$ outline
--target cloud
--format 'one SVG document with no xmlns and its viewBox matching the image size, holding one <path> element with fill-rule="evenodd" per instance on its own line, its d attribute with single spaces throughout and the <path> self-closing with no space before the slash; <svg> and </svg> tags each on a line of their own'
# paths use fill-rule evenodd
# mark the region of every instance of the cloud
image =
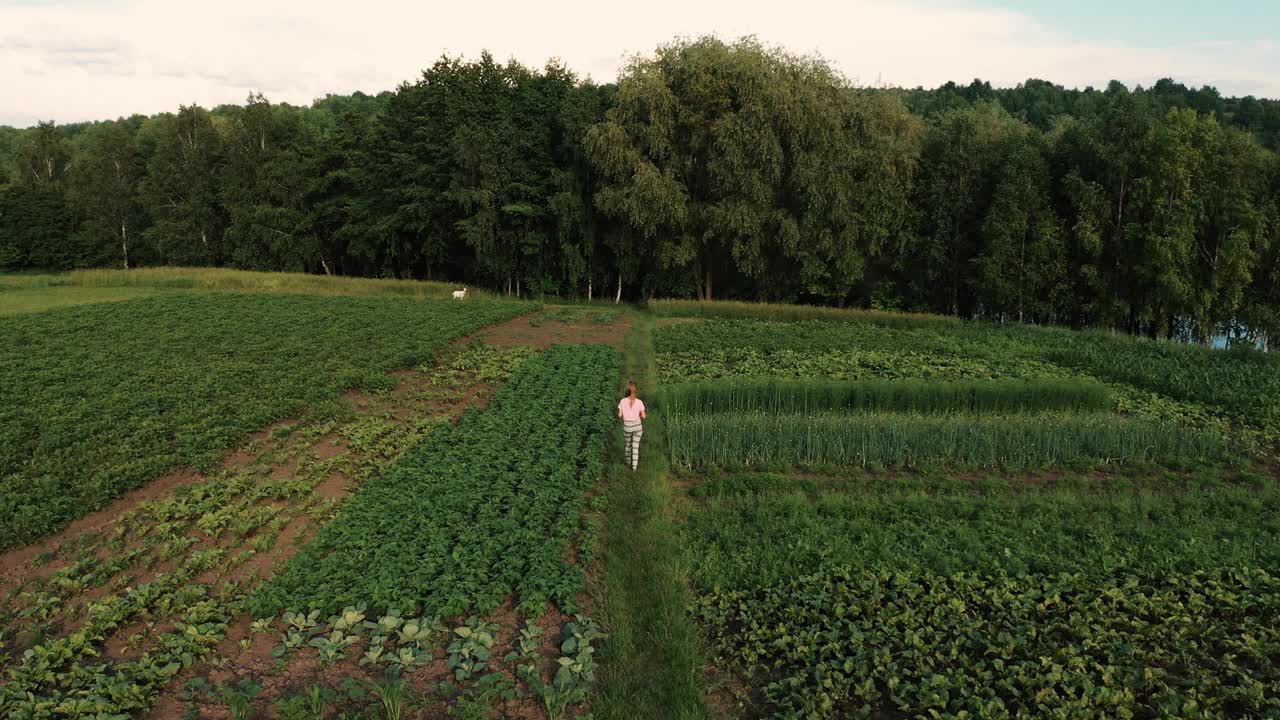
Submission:
<svg viewBox="0 0 1280 720">
<path fill-rule="evenodd" d="M 1082 41 L 1045 26 L 1024 13 L 980 7 L 937 7 L 922 0 L 796 0 L 758 5 L 727 0 L 651 0 L 641 5 L 593 1 L 454 3 L 312 0 L 225 0 L 213 5 L 167 0 L 135 0 L 131 2 L 0 4 L 0 123 L 30 123 L 33 117 L 67 122 L 174 110 L 180 104 L 241 103 L 250 90 L 262 90 L 270 99 L 304 104 L 327 93 L 378 92 L 415 78 L 442 54 L 476 56 L 485 48 L 502 60 L 513 58 L 538 67 L 554 56 L 583 76 L 608 82 L 631 54 L 647 54 L 674 37 L 715 33 L 727 39 L 749 34 L 796 52 L 819 53 L 850 78 L 865 84 L 932 85 L 980 77 L 1007 86 L 1035 76 L 1070 86 L 1103 86 L 1113 78 L 1132 84 L 1169 76 L 1193 84 L 1215 84 L 1225 93 L 1280 97 L 1280 56 L 1273 41 L 1247 44 L 1210 41 L 1179 48 L 1142 48 Z"/>
</svg>

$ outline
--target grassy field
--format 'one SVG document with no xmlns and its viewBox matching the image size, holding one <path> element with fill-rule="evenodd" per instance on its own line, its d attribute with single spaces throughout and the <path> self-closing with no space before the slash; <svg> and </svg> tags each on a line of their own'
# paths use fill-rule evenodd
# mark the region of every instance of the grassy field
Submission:
<svg viewBox="0 0 1280 720">
<path fill-rule="evenodd" d="M 1280 491 L 1275 472 L 1280 426 L 1280 368 L 1276 358 L 1050 329 L 968 323 L 945 317 L 740 303 L 653 302 L 648 311 L 599 305 L 537 307 L 472 292 L 464 303 L 447 300 L 452 285 L 183 269 L 0 276 L 0 380 L 10 400 L 0 411 L 0 717 L 354 718 L 631 718 L 1280 717 Z M 638 473 L 624 466 L 612 405 L 630 378 L 650 406 Z"/>
<path fill-rule="evenodd" d="M 58 274 L 0 274 L 0 317 L 42 311 L 62 307 L 132 299 L 149 296 L 196 292 L 217 292 L 267 294 L 295 294 L 332 297 L 394 297 L 428 299 L 450 299 L 452 292 L 463 286 L 447 283 L 404 280 L 384 280 L 289 273 L 271 273 L 209 268 L 144 268 L 131 270 L 81 270 Z M 495 299 L 493 295 L 480 289 L 468 289 L 469 299 Z"/>
<path fill-rule="evenodd" d="M 79 270 L 58 274 L 0 274 L 0 289 L 63 288 L 133 288 L 179 290 L 218 290 L 261 293 L 287 293 L 317 295 L 368 296 L 397 296 L 423 298 L 449 298 L 452 291 L 462 289 L 461 284 L 410 280 L 379 279 L 287 273 L 258 272 L 216 268 L 157 267 L 128 270 Z M 468 288 L 468 296 L 487 298 L 493 295 L 479 288 Z"/>
</svg>

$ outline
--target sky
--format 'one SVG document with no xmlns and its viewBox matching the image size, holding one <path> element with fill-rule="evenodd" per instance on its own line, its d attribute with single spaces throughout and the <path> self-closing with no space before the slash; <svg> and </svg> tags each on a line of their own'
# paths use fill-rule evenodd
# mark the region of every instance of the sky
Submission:
<svg viewBox="0 0 1280 720">
<path fill-rule="evenodd" d="M 600 0 L 473 0 L 466 2 L 363 0 L 222 0 L 196 3 L 185 0 L 0 0 L 0 124 L 26 126 L 49 119 L 62 123 L 173 111 L 183 104 L 241 103 L 251 91 L 262 91 L 270 100 L 304 104 L 327 93 L 378 92 L 414 79 L 441 54 L 475 57 L 486 48 L 501 60 L 514 59 L 536 67 L 555 57 L 579 74 L 601 82 L 614 80 L 630 56 L 647 54 L 675 37 L 714 34 L 728 40 L 749 34 L 794 52 L 821 55 L 853 82 L 864 85 L 932 86 L 981 78 L 1003 87 L 1034 77 L 1071 87 L 1103 87 L 1111 80 L 1147 85 L 1164 76 L 1195 86 L 1212 84 L 1225 94 L 1280 98 L 1280 0 L 917 0 L 651 0 L 623 3 Z"/>
</svg>

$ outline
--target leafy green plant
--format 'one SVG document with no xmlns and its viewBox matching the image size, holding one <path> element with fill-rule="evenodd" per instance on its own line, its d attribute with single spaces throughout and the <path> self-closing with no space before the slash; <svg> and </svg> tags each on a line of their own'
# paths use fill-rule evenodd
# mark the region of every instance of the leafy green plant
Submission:
<svg viewBox="0 0 1280 720">
<path fill-rule="evenodd" d="M 1180 717 L 1264 716 L 1274 710 L 1280 671 L 1266 656 L 1280 641 L 1280 627 L 1272 621 L 1280 601 L 1280 580 L 1262 570 L 1236 570 L 1148 577 L 1124 576 L 1095 580 L 1076 575 L 1017 578 L 960 573 L 949 577 L 860 573 L 843 568 L 750 589 L 703 592 L 693 609 L 715 647 L 713 662 L 738 669 L 761 688 L 772 715 L 829 717 L 837 706 L 851 717 L 887 712 L 934 717 L 985 716 L 1155 717 L 1175 706 Z M 964 691 L 983 686 L 982 694 Z"/>
<path fill-rule="evenodd" d="M 386 649 L 380 644 L 375 644 L 371 643 L 366 650 L 358 662 L 361 666 L 382 664 L 386 659 Z"/>
<path fill-rule="evenodd" d="M 410 618 L 403 621 L 395 632 L 398 642 L 402 645 L 411 645 L 424 646 L 430 642 L 433 628 L 430 624 L 416 618 Z"/>
<path fill-rule="evenodd" d="M 365 618 L 365 606 L 363 604 L 356 606 L 348 606 L 339 614 L 330 618 L 328 623 L 336 630 L 348 632 L 353 630 L 357 631 L 364 626 Z"/>
<path fill-rule="evenodd" d="M 505 656 L 504 661 L 509 663 L 517 661 L 523 661 L 519 668 L 525 671 L 532 672 L 536 669 L 536 662 L 539 657 L 540 648 L 543 636 L 543 629 L 537 624 L 531 620 L 526 622 L 519 632 L 514 649 Z"/>
<path fill-rule="evenodd" d="M 283 656 L 289 652 L 299 649 L 307 645 L 308 639 L 307 635 L 297 630 L 287 630 L 283 636 L 280 644 L 273 648 L 273 656 L 278 658 Z"/>
<path fill-rule="evenodd" d="M 451 617 L 471 611 L 489 612 L 517 592 L 520 611 L 530 616 L 541 613 L 550 601 L 573 612 L 586 578 L 581 568 L 569 562 L 569 547 L 579 533 L 584 494 L 601 478 L 606 437 L 616 420 L 610 412 L 618 369 L 618 353 L 610 347 L 557 345 L 520 364 L 486 410 L 464 415 L 458 423 L 441 428 L 379 478 L 370 481 L 344 507 L 341 516 L 323 528 L 276 576 L 252 594 L 247 608 L 256 615 L 269 615 L 288 609 L 315 607 L 329 614 L 364 601 L 374 614 L 396 608 L 414 608 L 426 617 Z M 496 568 L 521 568 L 521 572 L 497 572 Z"/>
<path fill-rule="evenodd" d="M 309 645 L 317 649 L 322 664 L 328 664 L 343 659 L 347 648 L 356 643 L 359 637 L 336 629 L 327 636 L 322 636 L 311 639 Z"/>
<path fill-rule="evenodd" d="M 589 695 L 595 677 L 594 643 L 607 637 L 593 620 L 577 615 L 574 621 L 566 624 L 563 631 L 560 649 L 562 653 L 557 662 L 557 669 L 551 683 L 546 682 L 528 667 L 521 668 L 520 674 L 542 701 L 551 720 L 561 720 L 566 717 L 569 707 L 583 702 Z"/>
<path fill-rule="evenodd" d="M 282 620 L 288 628 L 301 632 L 307 632 L 313 630 L 318 626 L 320 614 L 320 610 L 313 610 L 309 613 L 295 612 L 286 611 L 283 615 Z"/>
<path fill-rule="evenodd" d="M 364 626 L 375 634 L 375 636 L 387 636 L 397 631 L 405 621 L 402 617 L 399 609 L 392 609 L 375 621 L 365 621 Z"/>
<path fill-rule="evenodd" d="M 496 637 L 498 626 L 473 616 L 466 620 L 465 624 L 454 629 L 455 638 L 448 648 L 447 666 L 453 671 L 456 679 L 464 682 L 486 669 Z"/>
</svg>

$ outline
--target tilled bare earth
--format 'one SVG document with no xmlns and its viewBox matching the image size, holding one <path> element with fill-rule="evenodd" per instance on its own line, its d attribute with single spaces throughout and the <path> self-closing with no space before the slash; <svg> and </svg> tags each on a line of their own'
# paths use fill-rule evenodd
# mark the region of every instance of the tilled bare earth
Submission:
<svg viewBox="0 0 1280 720">
<path fill-rule="evenodd" d="M 132 492 L 42 542 L 0 556 L 0 670 L 18 661 L 27 648 L 71 633 L 83 625 L 93 603 L 165 579 L 203 588 L 206 597 L 243 597 L 294 555 L 338 510 L 344 498 L 431 432 L 432 425 L 456 420 L 466 409 L 485 407 L 500 384 L 470 369 L 449 367 L 450 356 L 476 346 L 545 348 L 558 343 L 601 343 L 619 346 L 626 332 L 625 315 L 610 324 L 517 318 L 454 343 L 437 366 L 394 372 L 395 388 L 379 393 L 349 393 L 342 398 L 352 414 L 341 419 L 291 419 L 263 429 L 227 457 L 218 472 L 174 472 Z M 336 662 L 322 665 L 315 650 L 305 648 L 277 658 L 281 632 L 251 628 L 252 618 L 242 611 L 232 619 L 210 660 L 187 667 L 153 699 L 149 718 L 229 718 L 226 690 L 247 682 L 257 689 L 252 705 L 256 717 L 279 716 L 277 702 L 321 686 L 333 690 L 357 683 L 368 691 L 384 672 L 357 662 L 368 645 L 367 633 Z M 499 625 L 489 667 L 518 698 L 466 696 L 490 708 L 490 716 L 510 718 L 548 717 L 541 701 L 503 658 L 514 647 L 520 628 L 530 619 L 543 629 L 538 674 L 549 680 L 554 674 L 564 625 L 573 619 L 553 608 L 536 619 L 519 618 L 510 601 L 485 619 Z M 403 673 L 411 697 L 405 718 L 447 717 L 460 710 L 445 652 L 450 635 L 435 639 L 431 658 Z M 101 638 L 101 658 L 113 663 L 135 661 L 163 644 L 175 630 L 174 618 L 147 613 Z M 376 701 L 370 696 L 353 702 L 340 692 L 328 706 L 363 711 Z M 582 711 L 571 707 L 565 717 L 576 717 Z M 581 606 L 589 608 L 592 600 L 584 594 Z"/>
<path fill-rule="evenodd" d="M 583 310 L 569 313 L 552 311 L 528 316 L 522 316 L 484 329 L 471 336 L 495 347 L 526 346 L 544 349 L 556 344 L 602 344 L 621 349 L 630 327 L 629 316 L 608 310 Z M 606 318 L 610 322 L 600 322 Z"/>
</svg>

